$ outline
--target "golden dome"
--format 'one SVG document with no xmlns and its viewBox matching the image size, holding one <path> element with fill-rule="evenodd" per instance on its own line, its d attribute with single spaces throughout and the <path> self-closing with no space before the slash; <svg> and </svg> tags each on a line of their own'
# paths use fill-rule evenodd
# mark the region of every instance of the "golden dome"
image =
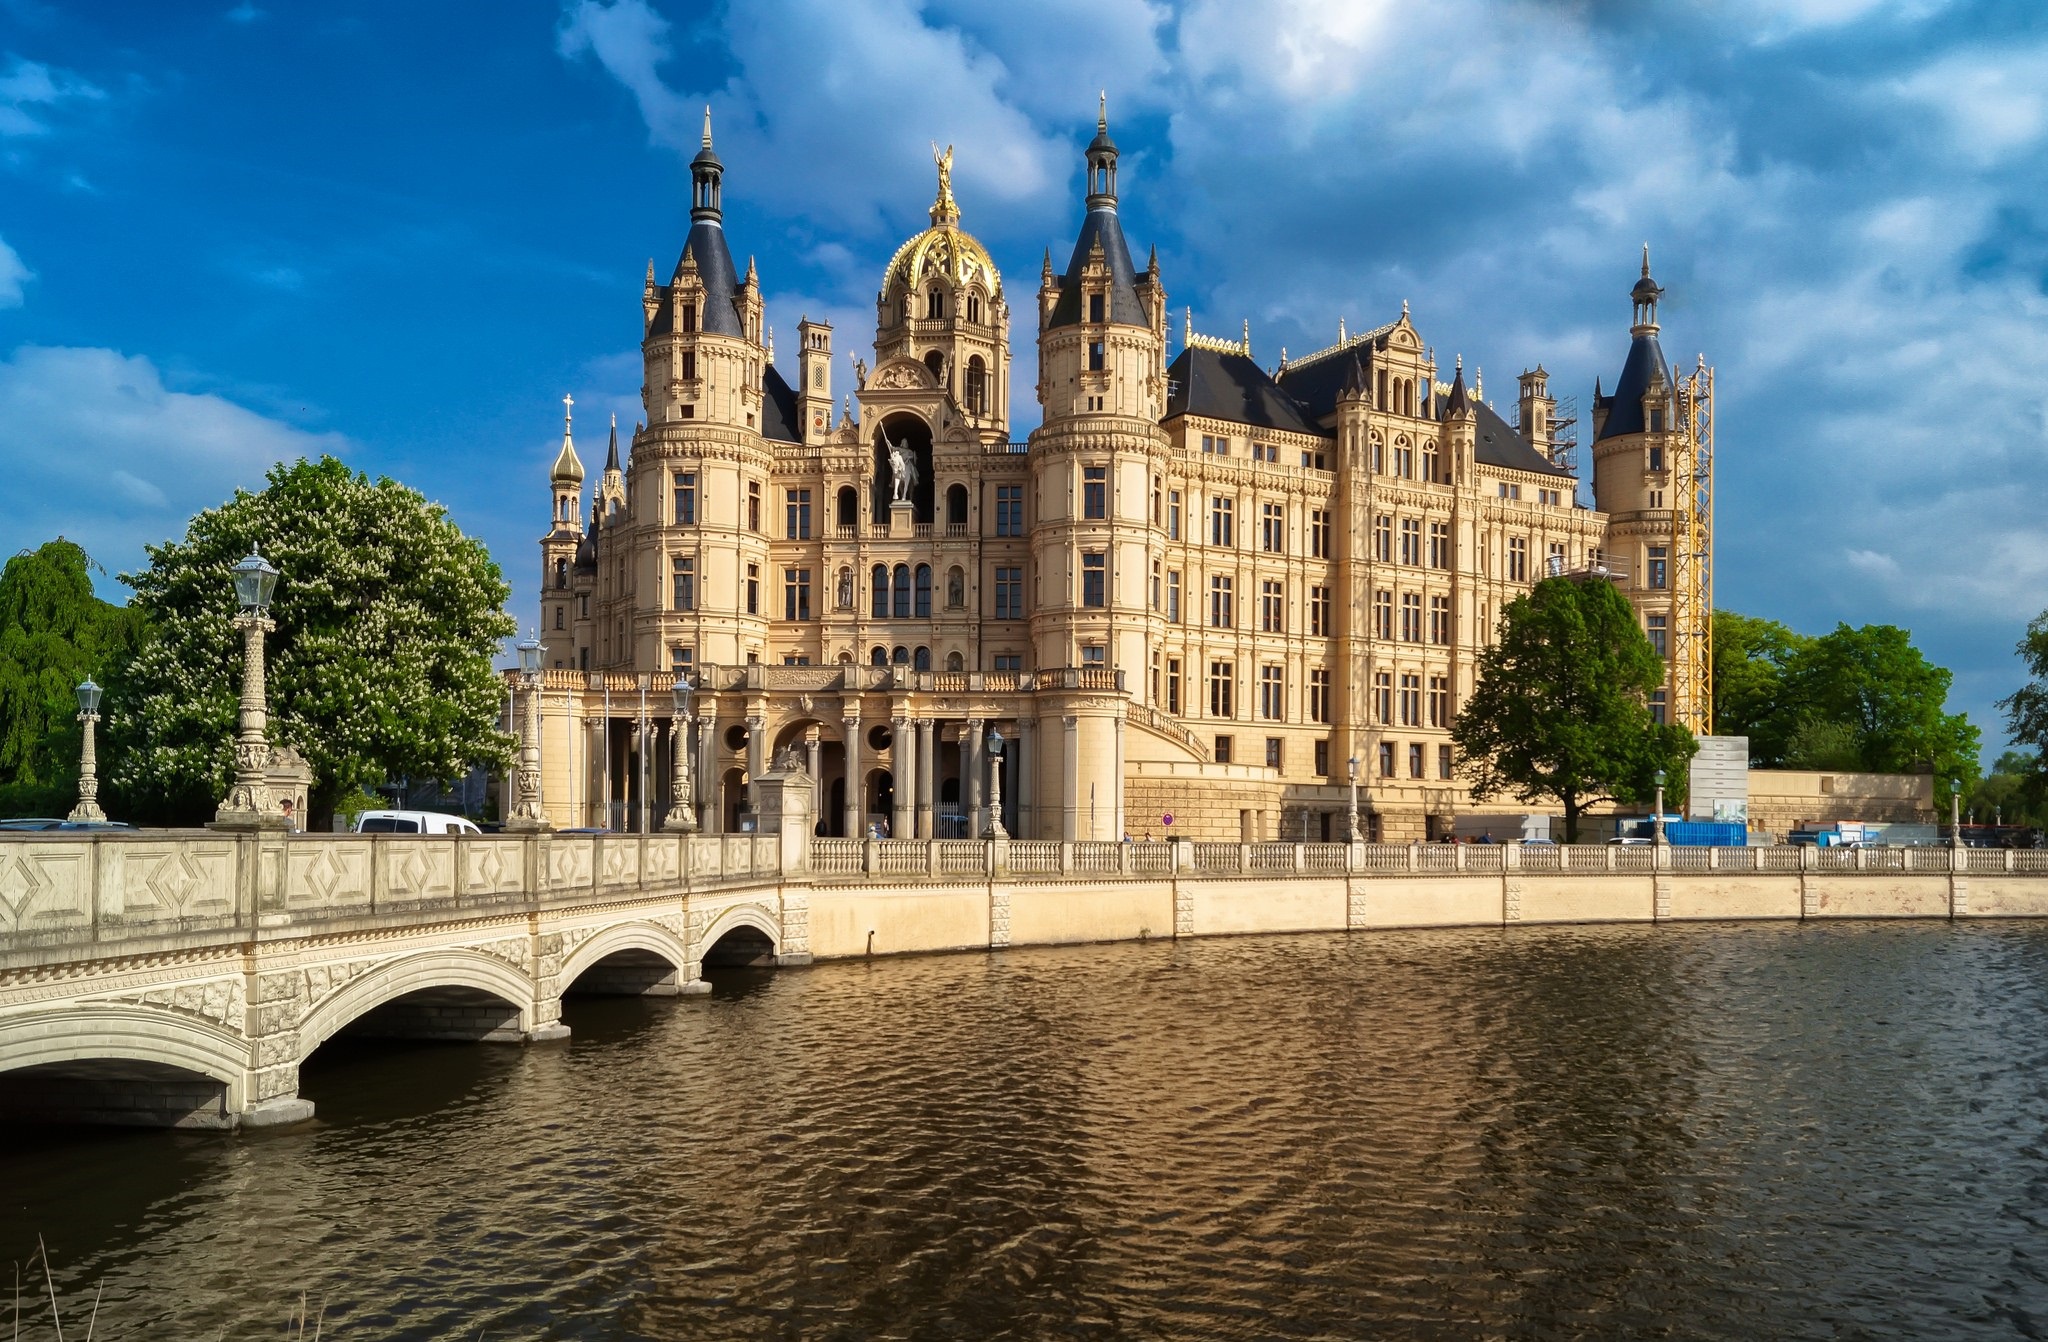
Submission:
<svg viewBox="0 0 2048 1342">
<path fill-rule="evenodd" d="M 959 211 L 952 194 L 950 179 L 952 156 L 951 145 L 941 154 L 934 145 L 934 155 L 939 171 L 938 195 L 930 211 L 932 226 L 899 246 L 886 269 L 882 289 L 885 296 L 903 287 L 918 291 L 931 279 L 942 278 L 957 290 L 979 283 L 990 295 L 1001 295 L 1001 277 L 990 255 L 978 239 L 958 227 Z"/>
</svg>

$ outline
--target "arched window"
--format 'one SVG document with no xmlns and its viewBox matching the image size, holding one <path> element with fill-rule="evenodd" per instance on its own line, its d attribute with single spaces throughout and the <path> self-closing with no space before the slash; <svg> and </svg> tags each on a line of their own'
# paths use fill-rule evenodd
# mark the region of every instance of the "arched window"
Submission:
<svg viewBox="0 0 2048 1342">
<path fill-rule="evenodd" d="M 929 618 L 931 614 L 932 586 L 932 570 L 929 565 L 921 564 L 916 567 L 915 601 L 915 617 L 922 619 Z"/>
<path fill-rule="evenodd" d="M 945 300 L 943 291 L 935 287 L 927 294 L 927 319 L 942 319 L 945 315 Z"/>
<path fill-rule="evenodd" d="M 891 660 L 896 665 L 909 665 L 909 653 L 906 647 L 899 645 L 894 648 Z"/>
<path fill-rule="evenodd" d="M 958 566 L 954 566 L 948 571 L 946 594 L 946 605 L 948 609 L 958 610 L 964 607 L 964 570 Z"/>
<path fill-rule="evenodd" d="M 889 589 L 888 572 L 885 566 L 877 564 L 871 570 L 871 616 L 879 619 L 888 617 L 888 599 Z"/>
<path fill-rule="evenodd" d="M 972 323 L 979 323 L 981 319 L 981 300 L 978 293 L 970 293 L 967 302 L 967 320 Z"/>
<path fill-rule="evenodd" d="M 839 664 L 848 665 L 853 662 L 853 655 L 851 651 L 847 650 L 841 650 L 838 655 L 837 660 Z"/>
<path fill-rule="evenodd" d="M 964 664 L 962 654 L 956 651 L 948 654 L 946 668 L 948 672 L 957 673 L 963 670 Z"/>
<path fill-rule="evenodd" d="M 558 604 L 554 610 L 554 628 L 559 631 L 564 629 L 565 608 Z"/>
<path fill-rule="evenodd" d="M 970 357 L 967 370 L 965 391 L 966 407 L 969 413 L 979 416 L 987 414 L 987 374 L 985 362 L 978 354 Z"/>
<path fill-rule="evenodd" d="M 920 646 L 915 649 L 913 660 L 913 669 L 919 671 L 929 671 L 931 667 L 931 658 L 930 649 L 924 646 Z"/>
<path fill-rule="evenodd" d="M 894 568 L 892 585 L 893 597 L 893 613 L 895 618 L 911 618 L 911 607 L 910 575 L 908 566 L 899 564 Z"/>
<path fill-rule="evenodd" d="M 870 650 L 870 664 L 876 666 L 885 666 L 888 661 L 888 652 L 882 645 L 875 645 Z"/>
<path fill-rule="evenodd" d="M 557 559 L 555 563 L 555 588 L 560 589 L 566 589 L 568 585 L 568 561 L 564 559 Z"/>
<path fill-rule="evenodd" d="M 836 497 L 836 521 L 841 528 L 854 528 L 857 524 L 858 513 L 857 494 L 855 489 L 849 486 L 840 488 Z"/>
<path fill-rule="evenodd" d="M 968 519 L 968 493 L 964 484 L 954 484 L 947 490 L 947 523 L 952 526 L 965 526 Z"/>
<path fill-rule="evenodd" d="M 924 362 L 935 382 L 944 385 L 944 359 L 939 351 L 934 350 L 927 353 Z"/>
</svg>

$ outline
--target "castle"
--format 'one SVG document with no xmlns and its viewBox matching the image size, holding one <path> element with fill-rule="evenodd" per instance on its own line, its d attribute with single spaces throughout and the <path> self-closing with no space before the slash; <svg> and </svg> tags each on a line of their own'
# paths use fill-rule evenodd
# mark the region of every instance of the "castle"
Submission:
<svg viewBox="0 0 2048 1342">
<path fill-rule="evenodd" d="M 1592 404 L 1593 508 L 1582 506 L 1543 368 L 1521 374 L 1514 421 L 1497 414 L 1458 364 L 1447 384 L 1409 313 L 1268 372 L 1249 342 L 1173 333 L 1157 254 L 1140 270 L 1119 222 L 1118 152 L 1104 116 L 1085 152 L 1085 212 L 1065 270 L 1046 259 L 1034 296 L 1042 427 L 1010 438 L 1010 295 L 990 253 L 962 226 L 944 153 L 929 225 L 890 258 L 877 295 L 872 369 L 858 359 L 847 406 L 835 400 L 833 330 L 801 321 L 793 383 L 773 363 L 756 267 L 737 272 L 722 223 L 723 172 L 706 114 L 685 244 L 665 282 L 650 265 L 642 295 L 645 415 L 622 466 L 616 424 L 584 519 L 585 472 L 566 423 L 542 554 L 541 808 L 552 825 L 644 829 L 670 824 L 681 762 L 696 823 L 713 832 L 751 829 L 749 782 L 778 761 L 805 769 L 821 834 L 1052 839 L 1344 840 L 1355 786 L 1361 838 L 1434 838 L 1472 805 L 1455 773 L 1448 729 L 1504 606 L 1548 573 L 1596 573 L 1625 590 L 1661 651 L 1672 639 L 1681 397 L 1661 350 L 1646 249 L 1622 377 Z M 687 723 L 671 691 L 678 676 L 692 687 Z M 1651 705 L 1666 713 L 1676 680 Z"/>
</svg>

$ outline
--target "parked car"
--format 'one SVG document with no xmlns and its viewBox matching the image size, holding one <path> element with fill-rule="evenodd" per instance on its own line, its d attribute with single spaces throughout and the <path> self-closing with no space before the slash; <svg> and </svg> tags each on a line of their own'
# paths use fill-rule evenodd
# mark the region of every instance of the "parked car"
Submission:
<svg viewBox="0 0 2048 1342">
<path fill-rule="evenodd" d="M 0 831 L 123 831 L 131 830 L 135 827 L 129 823 L 109 820 L 83 821 L 55 818 L 18 818 L 0 821 Z"/>
<path fill-rule="evenodd" d="M 482 834 L 477 825 L 464 817 L 435 812 L 406 810 L 374 810 L 360 813 L 353 828 L 356 833 L 448 834 Z"/>
</svg>

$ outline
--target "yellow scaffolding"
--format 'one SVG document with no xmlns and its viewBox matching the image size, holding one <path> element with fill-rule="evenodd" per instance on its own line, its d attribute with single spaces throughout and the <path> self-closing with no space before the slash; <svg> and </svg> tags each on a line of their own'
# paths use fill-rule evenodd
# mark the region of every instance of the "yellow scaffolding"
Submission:
<svg viewBox="0 0 2048 1342">
<path fill-rule="evenodd" d="M 1713 562 L 1714 372 L 1701 354 L 1694 369 L 1677 386 L 1677 432 L 1672 464 L 1672 534 L 1675 553 L 1673 619 L 1673 719 L 1701 737 L 1712 733 L 1714 721 L 1712 667 Z"/>
</svg>

